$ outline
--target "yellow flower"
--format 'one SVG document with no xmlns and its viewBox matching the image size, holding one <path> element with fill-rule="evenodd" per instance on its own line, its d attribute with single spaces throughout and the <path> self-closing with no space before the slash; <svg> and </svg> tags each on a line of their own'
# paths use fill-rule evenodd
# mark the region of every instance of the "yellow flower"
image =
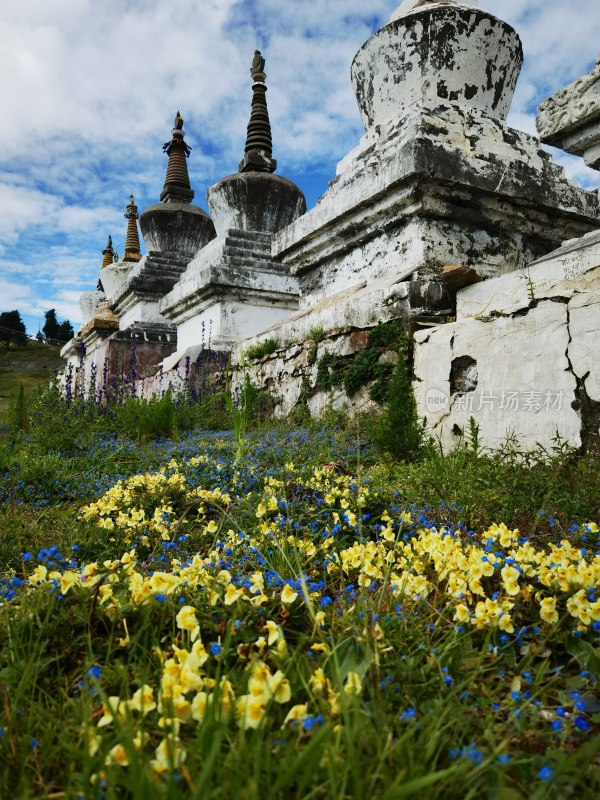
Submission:
<svg viewBox="0 0 600 800">
<path fill-rule="evenodd" d="M 470 613 L 469 609 L 466 605 L 462 604 L 458 604 L 456 607 L 455 612 L 453 619 L 461 623 L 470 620 Z"/>
<path fill-rule="evenodd" d="M 29 582 L 33 585 L 37 585 L 45 581 L 48 571 L 46 566 L 42 565 L 38 565 L 33 572 L 29 577 Z"/>
<path fill-rule="evenodd" d="M 555 624 L 558 622 L 559 618 L 556 608 L 556 597 L 548 597 L 540 601 L 540 616 L 542 620 L 550 624 Z"/>
<path fill-rule="evenodd" d="M 121 766 L 129 766 L 129 761 L 125 747 L 121 744 L 116 744 L 109 752 L 105 760 L 107 766 L 115 764 Z"/>
<path fill-rule="evenodd" d="M 291 722 L 297 721 L 302 719 L 307 716 L 307 704 L 299 704 L 293 706 L 289 711 L 284 720 L 283 725 L 284 726 Z"/>
<path fill-rule="evenodd" d="M 241 597 L 243 593 L 238 589 L 236 589 L 234 585 L 230 583 L 226 588 L 223 602 L 226 605 L 232 605 L 235 601 Z"/>
<path fill-rule="evenodd" d="M 187 754 L 176 737 L 171 735 L 162 740 L 155 752 L 155 758 L 150 761 L 151 765 L 156 772 L 163 773 L 170 772 L 179 767 L 185 761 Z"/>
<path fill-rule="evenodd" d="M 152 687 L 148 685 L 144 685 L 135 692 L 128 704 L 128 706 L 131 710 L 138 711 L 145 715 L 156 708 L 156 703 Z"/>
<path fill-rule="evenodd" d="M 237 700 L 236 705 L 236 710 L 238 717 L 238 723 L 241 728 L 257 728 L 263 720 L 266 710 L 266 700 L 262 697 L 255 697 L 251 695 L 244 695 Z"/>
<path fill-rule="evenodd" d="M 328 682 L 326 677 L 322 668 L 317 668 L 314 672 L 309 681 L 310 687 L 313 693 L 318 694 L 324 692 L 327 687 Z"/>
<path fill-rule="evenodd" d="M 600 528 L 597 523 L 593 522 L 591 522 L 586 525 L 587 526 L 583 526 L 588 529 L 586 530 L 591 533 L 598 533 L 600 532 Z"/>
<path fill-rule="evenodd" d="M 198 692 L 193 699 L 191 706 L 191 711 L 192 717 L 195 721 L 202 722 L 206 714 L 208 702 L 208 696 L 206 692 Z"/>
<path fill-rule="evenodd" d="M 285 675 L 279 670 L 273 675 L 268 678 L 268 685 L 269 691 L 276 702 L 281 704 L 289 702 L 291 698 L 291 690 L 289 681 Z"/>
<path fill-rule="evenodd" d="M 353 671 L 352 671 L 348 673 L 344 688 L 345 693 L 349 695 L 359 695 L 362 691 L 362 684 L 359 674 Z"/>
<path fill-rule="evenodd" d="M 298 596 L 298 592 L 293 589 L 289 584 L 286 584 L 281 594 L 281 599 L 282 603 L 287 604 L 291 604 L 296 600 Z"/>
<path fill-rule="evenodd" d="M 97 724 L 99 728 L 112 724 L 114 716 L 121 718 L 125 716 L 126 704 L 117 696 L 109 696 L 106 703 L 102 703 L 103 714 Z"/>
<path fill-rule="evenodd" d="M 80 578 L 79 574 L 73 571 L 65 571 L 62 575 L 60 580 L 61 588 L 61 592 L 63 595 L 67 593 L 70 588 L 74 585 L 80 582 Z"/>
<path fill-rule="evenodd" d="M 199 626 L 196 614 L 196 609 L 192 606 L 184 605 L 176 616 L 176 623 L 178 627 L 183 630 L 187 630 L 191 635 L 191 641 L 194 642 L 199 634 Z"/>
<path fill-rule="evenodd" d="M 514 633 L 514 628 L 510 614 L 502 614 L 498 621 L 498 626 L 503 632 L 508 633 Z"/>
<path fill-rule="evenodd" d="M 271 646 L 277 642 L 281 638 L 280 630 L 278 626 L 273 620 L 268 620 L 264 626 L 268 632 L 268 645 Z"/>
<path fill-rule="evenodd" d="M 85 740 L 87 744 L 88 752 L 91 756 L 95 755 L 99 748 L 101 740 L 101 738 L 96 732 L 93 728 L 89 727 L 85 729 Z"/>
</svg>

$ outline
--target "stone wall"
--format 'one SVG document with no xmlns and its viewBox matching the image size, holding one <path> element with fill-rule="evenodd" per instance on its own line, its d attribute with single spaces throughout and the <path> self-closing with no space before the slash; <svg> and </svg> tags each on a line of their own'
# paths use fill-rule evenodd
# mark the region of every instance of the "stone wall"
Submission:
<svg viewBox="0 0 600 800">
<path fill-rule="evenodd" d="M 457 321 L 415 334 L 415 392 L 420 415 L 427 417 L 431 434 L 439 437 L 446 448 L 451 448 L 464 433 L 471 416 L 477 421 L 485 445 L 496 449 L 515 434 L 521 446 L 531 450 L 539 446 L 551 449 L 557 436 L 574 447 L 589 446 L 600 434 L 600 236 L 596 234 L 571 243 L 519 273 L 504 276 L 472 286 L 457 293 Z"/>
<path fill-rule="evenodd" d="M 344 411 L 350 415 L 380 409 L 385 400 L 390 378 L 398 358 L 398 353 L 403 352 L 406 342 L 403 321 L 392 320 L 367 327 L 347 326 L 326 331 L 317 326 L 307 333 L 308 338 L 302 341 L 278 343 L 274 351 L 263 356 L 253 357 L 255 351 L 275 345 L 275 339 L 262 338 L 232 356 L 233 384 L 234 391 L 240 388 L 246 373 L 254 386 L 268 393 L 275 402 L 274 417 L 281 418 L 295 416 L 302 418 L 320 416 L 329 409 Z"/>
</svg>

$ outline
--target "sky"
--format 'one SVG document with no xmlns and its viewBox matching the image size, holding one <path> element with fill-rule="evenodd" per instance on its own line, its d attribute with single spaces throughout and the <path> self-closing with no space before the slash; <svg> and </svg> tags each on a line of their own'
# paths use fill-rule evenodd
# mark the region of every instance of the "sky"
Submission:
<svg viewBox="0 0 600 800">
<path fill-rule="evenodd" d="M 69 318 L 76 328 L 81 319 L 78 300 L 80 292 L 95 289 L 108 233 L 122 255 L 126 228 L 124 210 L 132 191 L 140 210 L 158 200 L 168 162 L 161 145 L 169 139 L 175 112 L 180 109 L 192 151 L 188 164 L 196 204 L 206 208 L 205 188 L 235 171 L 243 153 L 251 96 L 249 66 L 256 47 L 266 58 L 268 99 L 278 173 L 294 180 L 305 192 L 310 209 L 335 175 L 335 164 L 359 141 L 363 131 L 349 77 L 351 60 L 364 41 L 388 20 L 400 0 L 105 0 L 20 0 L 0 4 L 0 311 L 19 309 L 31 335 L 43 325 L 45 309 L 55 308 L 60 319 Z M 523 40 L 525 61 L 508 121 L 513 127 L 535 134 L 535 110 L 539 102 L 594 67 L 600 40 L 600 0 L 480 0 L 479 5 L 514 26 Z M 599 178 L 578 159 L 553 150 L 569 176 L 587 188 L 597 188 Z"/>
</svg>

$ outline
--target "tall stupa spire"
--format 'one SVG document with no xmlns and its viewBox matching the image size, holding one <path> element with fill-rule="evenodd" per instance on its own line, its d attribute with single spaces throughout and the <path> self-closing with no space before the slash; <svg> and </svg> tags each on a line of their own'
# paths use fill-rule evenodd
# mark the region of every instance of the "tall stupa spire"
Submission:
<svg viewBox="0 0 600 800">
<path fill-rule="evenodd" d="M 125 250 L 123 258 L 123 262 L 136 262 L 140 261 L 141 257 L 140 243 L 137 225 L 138 213 L 137 205 L 135 205 L 133 193 L 128 200 L 130 201 L 126 208 L 125 216 L 128 220 L 125 244 Z"/>
<path fill-rule="evenodd" d="M 261 172 L 274 173 L 278 163 L 272 157 L 272 142 L 271 129 L 266 98 L 266 75 L 264 71 L 265 60 L 260 51 L 256 50 L 250 70 L 253 81 L 253 94 L 250 120 L 248 126 L 244 157 L 239 166 L 239 172 Z"/>
<path fill-rule="evenodd" d="M 109 234 L 107 241 L 107 244 L 105 248 L 102 252 L 103 256 L 102 269 L 109 266 L 117 260 L 117 255 L 113 247 L 112 242 L 112 238 Z"/>
<path fill-rule="evenodd" d="M 171 140 L 163 145 L 163 150 L 169 157 L 164 187 L 159 199 L 163 202 L 178 202 L 191 203 L 195 192 L 191 189 L 187 165 L 187 160 L 191 149 L 184 140 L 183 119 L 177 110 Z"/>
</svg>

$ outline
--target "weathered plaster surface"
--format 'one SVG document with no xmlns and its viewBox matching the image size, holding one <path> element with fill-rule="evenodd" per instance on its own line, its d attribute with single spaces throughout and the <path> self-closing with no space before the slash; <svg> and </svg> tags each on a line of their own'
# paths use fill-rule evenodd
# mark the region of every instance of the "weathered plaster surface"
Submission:
<svg viewBox="0 0 600 800">
<path fill-rule="evenodd" d="M 411 115 L 399 124 L 383 125 L 377 138 L 367 139 L 353 152 L 317 206 L 273 238 L 273 256 L 289 266 L 292 273 L 298 275 L 303 295 L 300 306 L 305 307 L 358 281 L 415 272 L 415 279 L 426 281 L 450 263 L 474 267 L 484 277 L 520 269 L 559 246 L 563 241 L 598 229 L 598 196 L 573 185 L 534 138 L 476 113 L 466 114 L 460 108 L 443 105 Z"/>
<path fill-rule="evenodd" d="M 600 335 L 600 286 L 596 267 L 593 282 L 575 277 L 563 283 L 564 294 L 557 294 L 553 283 L 544 297 L 532 300 L 525 296 L 512 275 L 484 283 L 491 295 L 510 300 L 500 309 L 492 303 L 478 316 L 466 316 L 453 323 L 415 334 L 415 392 L 420 413 L 427 417 L 432 434 L 440 436 L 445 447 L 450 447 L 466 429 L 471 415 L 479 424 L 484 443 L 496 449 L 515 431 L 524 447 L 534 448 L 539 444 L 550 450 L 556 433 L 573 446 L 589 443 L 589 436 L 599 432 L 600 364 L 598 343 Z M 454 391 L 451 382 L 452 365 L 468 356 L 476 363 L 477 384 L 469 391 Z M 458 293 L 469 295 L 477 285 Z"/>
<path fill-rule="evenodd" d="M 527 306 L 531 301 L 554 297 L 571 297 L 574 293 L 582 291 L 600 290 L 600 234 L 592 233 L 574 242 L 567 242 L 562 248 L 535 262 L 523 270 L 468 287 L 458 293 L 456 313 L 457 319 L 469 317 L 488 316 L 493 313 L 504 313 Z"/>
<path fill-rule="evenodd" d="M 502 120 L 506 118 L 522 63 L 523 55 L 520 39 L 513 28 L 490 13 L 461 5 L 436 4 L 424 6 L 393 20 L 369 38 L 355 56 L 351 70 L 352 81 L 364 124 L 367 129 L 404 117 L 411 106 L 435 107 L 438 102 L 448 101 Z"/>
<path fill-rule="evenodd" d="M 163 297 L 160 303 L 160 312 L 178 326 L 180 347 L 185 348 L 197 343 L 202 330 L 209 331 L 213 340 L 231 344 L 253 335 L 286 317 L 298 308 L 298 283 L 281 264 L 271 258 L 271 235 L 263 232 L 227 230 L 224 235 L 210 242 L 190 264 L 170 292 Z"/>
</svg>

